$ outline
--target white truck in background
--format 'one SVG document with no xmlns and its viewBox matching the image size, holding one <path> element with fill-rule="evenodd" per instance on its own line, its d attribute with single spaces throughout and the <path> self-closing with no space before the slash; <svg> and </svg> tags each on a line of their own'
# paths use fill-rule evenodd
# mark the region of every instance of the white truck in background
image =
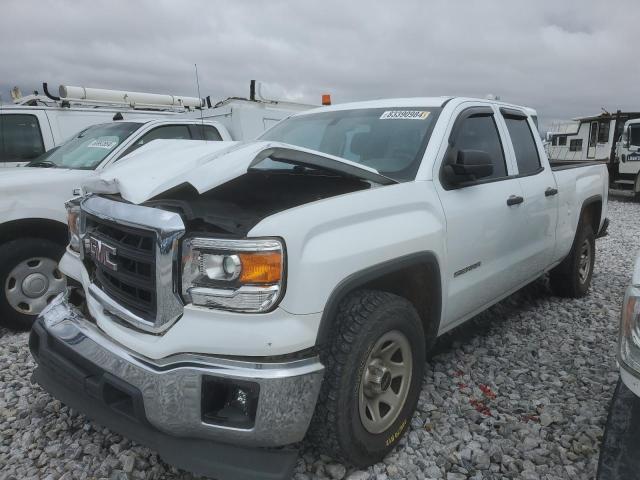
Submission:
<svg viewBox="0 0 640 480">
<path fill-rule="evenodd" d="M 86 185 L 87 194 L 68 203 L 70 242 L 59 269 L 75 281 L 42 312 L 30 333 L 30 348 L 38 364 L 33 379 L 63 402 L 116 432 L 157 450 L 165 462 L 222 480 L 288 479 L 297 459 L 296 445 L 307 436 L 320 451 L 343 463 L 364 467 L 384 458 L 396 445 L 409 426 L 420 394 L 426 354 L 436 338 L 549 271 L 553 292 L 570 298 L 587 295 L 593 272 L 597 236 L 606 228 L 608 174 L 605 164 L 549 164 L 529 109 L 491 100 L 439 97 L 379 100 L 330 107 L 299 113 L 273 127 L 254 142 L 193 144 L 162 140 L 140 152 L 136 161 L 112 167 Z"/>
<path fill-rule="evenodd" d="M 59 89 L 60 97 L 49 92 L 47 83 L 43 83 L 43 95 L 35 94 L 22 97 L 17 89 L 13 89 L 14 105 L 0 105 L 0 167 L 13 167 L 23 165 L 65 142 L 69 138 L 90 125 L 99 124 L 118 119 L 149 119 L 178 114 L 205 107 L 205 101 L 199 98 L 117 91 L 61 85 Z"/>
<path fill-rule="evenodd" d="M 223 125 L 234 139 L 241 140 L 254 138 L 279 121 L 293 113 L 315 107 L 300 103 L 265 98 L 261 94 L 260 82 L 251 80 L 249 98 L 231 97 L 212 106 L 210 97 L 203 98 L 125 91 L 121 91 L 63 85 L 59 86 L 59 97 L 50 93 L 47 83 L 43 83 L 43 95 L 34 94 L 22 97 L 20 93 L 14 93 L 14 105 L 0 105 L 0 168 L 21 166 L 59 145 L 88 126 L 116 120 L 142 120 L 176 116 L 187 119 L 213 120 Z"/>
<path fill-rule="evenodd" d="M 90 177 L 122 162 L 134 162 L 139 148 L 157 139 L 176 139 L 214 141 L 249 140 L 280 120 L 308 106 L 284 102 L 268 102 L 257 100 L 229 99 L 212 108 L 200 113 L 155 117 L 151 115 L 135 116 L 125 115 L 127 119 L 89 126 L 62 145 L 36 158 L 25 166 L 0 169 L 0 282 L 0 325 L 18 329 L 29 328 L 46 304 L 66 287 L 66 278 L 57 270 L 57 263 L 68 240 L 64 202 L 80 193 L 80 185 Z M 152 179 L 167 165 L 159 165 L 167 157 L 159 154 L 157 164 L 138 174 L 137 180 Z M 180 163 L 182 157 L 175 157 L 170 161 Z"/>
<path fill-rule="evenodd" d="M 618 190 L 630 192 L 635 199 L 640 199 L 640 119 L 635 119 L 625 122 L 620 140 L 616 146 L 616 161 L 617 171 L 613 173 L 612 185 Z"/>
</svg>

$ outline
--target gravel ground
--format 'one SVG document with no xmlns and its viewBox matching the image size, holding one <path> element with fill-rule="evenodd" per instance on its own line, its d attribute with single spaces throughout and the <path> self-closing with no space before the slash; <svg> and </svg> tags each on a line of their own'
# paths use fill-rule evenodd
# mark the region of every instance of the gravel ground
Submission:
<svg viewBox="0 0 640 480">
<path fill-rule="evenodd" d="M 448 480 L 491 478 L 553 479 L 558 478 L 581 479 L 594 478 L 608 406 L 618 376 L 614 356 L 620 306 L 631 271 L 633 257 L 640 247 L 640 204 L 613 200 L 609 203 L 610 235 L 597 243 L 598 254 L 591 292 L 585 299 L 569 300 L 550 296 L 546 279 L 541 279 L 440 340 L 428 364 L 426 381 L 411 429 L 388 459 L 364 471 L 352 471 L 304 447 L 294 477 L 298 480 L 323 478 L 361 480 L 444 478 Z M 29 382 L 34 363 L 28 353 L 27 334 L 16 334 L 0 329 L 0 480 L 32 478 L 192 479 L 191 475 L 164 464 L 155 453 L 87 421 Z"/>
</svg>

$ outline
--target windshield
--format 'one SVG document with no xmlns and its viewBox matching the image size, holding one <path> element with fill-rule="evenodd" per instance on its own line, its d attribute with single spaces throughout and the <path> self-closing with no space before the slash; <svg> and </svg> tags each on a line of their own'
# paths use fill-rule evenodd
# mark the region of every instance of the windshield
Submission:
<svg viewBox="0 0 640 480">
<path fill-rule="evenodd" d="M 58 148 L 45 154 L 31 162 L 28 166 L 45 166 L 75 169 L 95 169 L 112 151 L 142 125 L 140 123 L 132 122 L 116 122 L 112 123 L 92 126 L 82 131 L 74 137 L 63 144 Z"/>
<path fill-rule="evenodd" d="M 384 108 L 332 111 L 296 116 L 283 121 L 262 135 L 259 140 L 282 142 L 340 157 L 376 169 L 379 173 L 398 181 L 409 181 L 415 178 L 421 159 L 441 108 L 409 107 L 407 108 Z"/>
</svg>

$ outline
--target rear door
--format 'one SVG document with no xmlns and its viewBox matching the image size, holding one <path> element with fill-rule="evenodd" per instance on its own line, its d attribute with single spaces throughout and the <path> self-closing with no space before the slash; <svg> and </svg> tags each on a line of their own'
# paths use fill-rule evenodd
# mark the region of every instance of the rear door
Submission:
<svg viewBox="0 0 640 480">
<path fill-rule="evenodd" d="M 451 328 L 514 288 L 519 277 L 515 269 L 520 254 L 518 247 L 522 237 L 522 206 L 518 201 L 522 200 L 523 193 L 520 181 L 515 175 L 515 168 L 505 150 L 503 126 L 497 120 L 497 112 L 491 106 L 467 102 L 456 108 L 446 135 L 449 140 L 439 161 L 435 163 L 434 182 L 445 214 L 447 227 L 446 238 L 447 260 L 445 264 L 447 288 L 444 317 L 445 328 Z M 486 153 L 492 158 L 493 172 L 491 176 L 453 188 L 447 187 L 443 177 L 444 168 L 455 159 L 456 150 L 478 150 Z"/>
<path fill-rule="evenodd" d="M 500 111 L 509 139 L 507 143 L 509 154 L 513 156 L 518 178 L 523 192 L 523 201 L 520 220 L 521 238 L 518 278 L 521 283 L 538 276 L 551 263 L 556 243 L 556 229 L 558 210 L 558 191 L 555 178 L 545 157 L 543 147 L 535 126 L 529 117 L 522 110 L 501 107 Z"/>
</svg>

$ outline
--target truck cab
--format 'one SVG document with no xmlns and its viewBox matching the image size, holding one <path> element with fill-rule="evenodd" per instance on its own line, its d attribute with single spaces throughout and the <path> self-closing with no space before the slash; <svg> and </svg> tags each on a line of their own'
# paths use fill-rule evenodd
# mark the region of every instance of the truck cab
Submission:
<svg viewBox="0 0 640 480">
<path fill-rule="evenodd" d="M 640 119 L 626 121 L 620 140 L 616 143 L 616 159 L 617 171 L 615 176 L 614 183 L 616 188 L 631 193 L 636 198 L 640 197 Z"/>
<path fill-rule="evenodd" d="M 172 118 L 123 120 L 86 127 L 66 142 L 33 159 L 26 166 L 0 169 L 0 249 L 0 323 L 15 328 L 28 328 L 50 299 L 65 287 L 67 280 L 57 271 L 57 263 L 67 242 L 65 201 L 79 194 L 81 185 L 85 180 L 115 164 L 128 161 L 134 157 L 137 150 L 158 139 L 172 139 L 218 141 L 230 141 L 231 137 L 226 128 L 217 122 Z"/>
</svg>

